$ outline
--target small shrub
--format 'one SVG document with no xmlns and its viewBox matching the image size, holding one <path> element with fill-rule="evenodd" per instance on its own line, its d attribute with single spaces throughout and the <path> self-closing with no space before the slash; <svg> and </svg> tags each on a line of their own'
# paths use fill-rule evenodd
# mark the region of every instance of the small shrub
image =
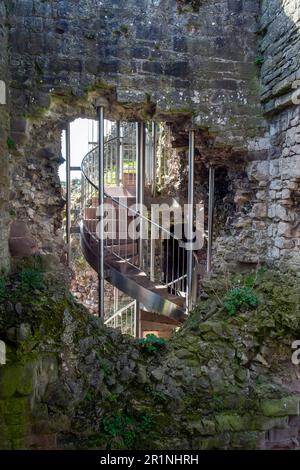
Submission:
<svg viewBox="0 0 300 470">
<path fill-rule="evenodd" d="M 225 296 L 223 301 L 223 305 L 226 311 L 230 315 L 234 315 L 242 306 L 249 307 L 256 307 L 258 304 L 258 299 L 255 293 L 252 288 L 248 287 L 235 287 L 230 290 Z"/>
<path fill-rule="evenodd" d="M 102 419 L 102 426 L 107 440 L 110 442 L 112 438 L 120 438 L 124 443 L 126 449 L 134 448 L 137 438 L 141 438 L 145 435 L 148 435 L 153 429 L 155 423 L 153 417 L 149 414 L 140 415 L 139 417 L 135 418 L 129 416 L 124 414 L 120 414 L 116 415 L 106 416 Z"/>
<path fill-rule="evenodd" d="M 261 67 L 262 67 L 262 66 L 264 62 L 264 58 L 261 56 L 259 56 L 255 58 L 254 62 L 256 66 Z"/>
<path fill-rule="evenodd" d="M 15 142 L 12 137 L 8 136 L 7 139 L 7 145 L 8 149 L 12 150 L 16 148 L 16 146 Z"/>
<path fill-rule="evenodd" d="M 122 24 L 120 27 L 120 29 L 121 33 L 125 35 L 126 36 L 127 36 L 129 31 L 129 27 L 125 24 Z"/>
<path fill-rule="evenodd" d="M 145 392 L 153 398 L 156 403 L 163 403 L 167 401 L 167 397 L 164 392 L 155 389 L 148 385 L 146 385 L 145 388 Z"/>
<path fill-rule="evenodd" d="M 2 278 L 0 278 L 0 300 L 3 300 L 6 296 L 6 283 L 4 279 Z"/>
<path fill-rule="evenodd" d="M 92 31 L 89 31 L 85 33 L 85 38 L 89 40 L 95 40 L 96 38 L 96 32 Z"/>
<path fill-rule="evenodd" d="M 162 338 L 160 338 L 153 334 L 149 334 L 144 338 L 139 340 L 139 342 L 142 346 L 148 353 L 152 353 L 156 352 L 159 348 L 164 347 L 166 344 L 166 340 Z"/>
<path fill-rule="evenodd" d="M 111 372 L 112 367 L 111 364 L 107 363 L 102 363 L 101 366 L 101 370 L 103 374 L 104 379 L 105 378 L 109 376 Z"/>
<path fill-rule="evenodd" d="M 121 437 L 123 440 L 126 447 L 131 448 L 135 441 L 136 437 L 136 433 L 134 427 L 134 423 L 133 419 L 127 416 L 119 415 L 114 416 L 108 416 L 103 418 L 102 423 L 104 431 L 108 438 Z"/>
<path fill-rule="evenodd" d="M 42 273 L 31 268 L 24 268 L 21 272 L 21 290 L 27 292 L 31 290 L 40 289 L 42 289 L 44 286 Z"/>
<path fill-rule="evenodd" d="M 139 425 L 141 431 L 147 434 L 153 429 L 154 425 L 154 420 L 152 416 L 148 414 L 146 414 L 141 416 L 141 421 Z"/>
</svg>

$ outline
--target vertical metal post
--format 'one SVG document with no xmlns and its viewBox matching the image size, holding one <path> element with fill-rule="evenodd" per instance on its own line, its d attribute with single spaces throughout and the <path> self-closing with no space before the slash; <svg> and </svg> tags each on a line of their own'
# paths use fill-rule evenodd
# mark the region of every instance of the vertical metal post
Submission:
<svg viewBox="0 0 300 470">
<path fill-rule="evenodd" d="M 137 148 L 136 157 L 136 202 L 138 206 L 138 209 L 142 214 L 143 210 L 144 197 L 145 175 L 145 123 L 141 122 L 136 124 L 136 150 Z M 140 218 L 140 235 L 138 248 L 139 266 L 142 270 L 144 263 L 144 255 L 143 224 L 143 220 L 144 219 Z M 139 302 L 136 302 L 135 321 L 135 334 L 138 339 L 141 335 L 141 315 L 140 310 L 141 306 Z"/>
<path fill-rule="evenodd" d="M 191 312 L 193 301 L 193 252 L 191 248 L 193 237 L 194 213 L 194 165 L 195 143 L 195 131 L 191 130 L 189 133 L 189 158 L 188 191 L 188 218 L 187 222 L 188 228 L 188 241 L 189 249 L 187 253 L 187 283 L 186 304 L 187 312 Z"/>
<path fill-rule="evenodd" d="M 134 334 L 136 338 L 141 338 L 141 317 L 140 304 L 137 300 L 135 303 L 134 315 L 135 319 L 134 326 L 135 331 Z"/>
<path fill-rule="evenodd" d="M 116 164 L 116 186 L 119 186 L 120 184 L 120 171 L 121 153 L 121 149 L 120 130 L 120 121 L 117 121 L 116 126 L 117 147 Z"/>
<path fill-rule="evenodd" d="M 69 268 L 71 264 L 71 169 L 70 171 L 71 163 L 71 153 L 70 130 L 70 123 L 68 123 L 66 129 L 66 136 L 65 134 L 66 140 L 66 232 L 67 254 L 67 259 Z"/>
<path fill-rule="evenodd" d="M 150 280 L 154 282 L 155 278 L 155 254 L 156 238 L 155 236 L 156 232 L 156 228 L 152 223 L 151 225 L 151 229 L 150 252 Z M 152 214 L 151 217 L 152 219 Z"/>
<path fill-rule="evenodd" d="M 213 234 L 213 229 L 214 207 L 214 203 L 215 181 L 215 168 L 211 166 L 209 168 L 209 193 L 208 216 L 208 236 L 207 259 L 207 272 L 210 273 L 212 268 L 212 256 Z"/>
<path fill-rule="evenodd" d="M 120 153 L 119 172 L 119 181 L 122 182 L 123 182 L 124 167 L 124 144 L 123 140 L 124 134 L 124 129 L 121 123 L 120 124 Z"/>
<path fill-rule="evenodd" d="M 97 110 L 98 114 L 98 186 L 98 195 L 99 225 L 98 256 L 98 282 L 99 286 L 98 291 L 98 309 L 99 317 L 104 318 L 104 107 L 100 106 Z"/>
<path fill-rule="evenodd" d="M 156 146 L 157 139 L 157 125 L 153 120 L 152 125 L 152 153 L 151 157 L 152 161 L 152 173 L 151 177 L 152 181 L 152 188 L 151 190 L 153 199 L 156 195 L 156 186 L 157 164 L 157 144 Z M 155 278 L 155 245 L 156 247 L 155 238 L 155 229 L 154 225 L 151 225 L 151 229 L 150 252 L 150 278 L 153 282 Z M 151 216 L 152 219 L 152 213 Z"/>
<path fill-rule="evenodd" d="M 157 165 L 157 124 L 154 122 L 152 122 L 152 197 L 156 197 L 156 185 Z"/>
<path fill-rule="evenodd" d="M 144 198 L 145 176 L 145 122 L 137 123 L 137 150 L 136 171 L 137 175 L 136 180 L 136 200 L 138 209 L 142 215 L 143 211 Z M 144 245 L 143 234 L 143 220 L 144 219 L 140 218 L 140 233 L 138 251 L 139 260 L 139 264 L 140 268 L 143 268 L 144 260 L 144 254 L 143 249 Z"/>
</svg>

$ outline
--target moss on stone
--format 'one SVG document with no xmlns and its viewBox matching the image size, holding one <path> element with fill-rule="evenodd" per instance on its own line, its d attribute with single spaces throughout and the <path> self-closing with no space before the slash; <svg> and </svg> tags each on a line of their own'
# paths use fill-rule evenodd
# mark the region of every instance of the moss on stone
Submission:
<svg viewBox="0 0 300 470">
<path fill-rule="evenodd" d="M 42 432 L 59 432 L 65 447 L 86 448 L 130 448 L 123 435 L 115 435 L 111 443 L 103 434 L 101 423 L 102 416 L 128 416 L 138 426 L 143 422 L 142 417 L 150 415 L 154 424 L 151 432 L 135 432 L 135 438 L 130 445 L 136 448 L 148 448 L 153 442 L 160 448 L 180 448 L 179 442 L 193 449 L 236 448 L 255 448 L 262 431 L 278 426 L 284 426 L 289 415 L 297 415 L 299 411 L 299 398 L 291 394 L 282 386 L 274 383 L 270 372 L 278 366 L 278 356 L 273 363 L 271 354 L 266 359 L 271 365 L 263 371 L 256 372 L 256 357 L 262 346 L 278 353 L 281 361 L 290 360 L 290 341 L 299 331 L 299 294 L 298 279 L 291 274 L 281 275 L 270 271 L 207 280 L 202 284 L 208 299 L 202 301 L 180 331 L 155 355 L 143 354 L 135 340 L 123 336 L 117 331 L 105 328 L 99 320 L 89 316 L 85 309 L 62 293 L 59 298 L 45 293 L 46 301 L 39 302 L 23 300 L 23 320 L 32 326 L 32 335 L 10 348 L 17 350 L 10 353 L 8 368 L 1 369 L 8 384 L 3 388 L 0 403 L 0 414 L 8 418 L 1 435 L 6 446 L 14 446 L 23 426 L 24 434 L 29 415 L 28 398 L 32 391 L 30 376 L 39 363 L 52 381 L 43 400 L 54 410 L 53 418 L 42 414 L 30 418 L 31 425 Z M 234 285 L 245 285 L 250 283 L 261 300 L 257 307 L 239 312 L 231 318 L 220 305 L 227 291 Z M 21 320 L 8 314 L 2 326 L 3 333 L 11 326 L 17 327 Z M 58 353 L 69 368 L 55 367 L 50 371 L 51 365 Z M 15 429 L 17 434 L 13 439 L 10 429 Z M 70 436 L 70 430 L 75 431 L 79 437 Z"/>
<path fill-rule="evenodd" d="M 262 412 L 264 416 L 271 417 L 283 417 L 289 415 L 299 415 L 299 407 L 300 397 L 298 396 L 292 397 L 294 396 L 288 396 L 278 400 L 262 400 L 260 407 Z"/>
</svg>

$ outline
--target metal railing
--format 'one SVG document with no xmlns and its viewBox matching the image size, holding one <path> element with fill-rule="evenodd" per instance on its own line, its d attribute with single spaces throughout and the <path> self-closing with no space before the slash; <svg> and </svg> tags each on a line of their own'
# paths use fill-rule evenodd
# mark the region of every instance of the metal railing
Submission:
<svg viewBox="0 0 300 470">
<path fill-rule="evenodd" d="M 109 327 L 120 329 L 123 334 L 127 334 L 135 337 L 136 326 L 135 324 L 136 320 L 137 302 L 133 300 L 132 302 L 118 310 L 103 323 Z"/>
<path fill-rule="evenodd" d="M 107 193 L 111 188 L 120 186 L 124 188 L 135 186 L 136 160 L 137 145 L 133 128 L 129 126 L 123 136 L 118 127 L 115 134 L 104 143 L 104 167 L 105 171 L 104 194 L 105 204 L 104 241 L 105 256 L 112 254 L 116 256 L 121 260 L 137 268 L 151 281 L 168 294 L 183 298 L 187 297 L 187 279 L 188 255 L 183 243 L 176 236 L 154 217 L 151 210 L 142 211 L 132 202 L 137 200 L 132 196 L 130 203 L 123 196 L 113 197 Z M 84 158 L 82 162 L 82 222 L 85 230 L 90 236 L 93 243 L 97 244 L 98 225 L 99 221 L 97 209 L 98 205 L 98 146 L 95 146 Z M 132 236 L 132 227 L 141 226 L 143 230 L 142 249 L 142 256 L 138 256 L 141 245 L 136 236 Z M 150 183 L 151 175 L 155 178 L 155 161 L 145 168 Z M 197 263 L 197 258 L 193 255 L 193 265 Z M 131 180 L 123 175 L 133 175 Z M 152 140 L 148 145 L 154 145 Z M 109 320 L 113 320 L 114 315 Z"/>
<path fill-rule="evenodd" d="M 186 293 L 187 252 L 172 232 L 150 218 L 151 212 L 146 215 L 137 210 L 135 203 L 129 206 L 119 198 L 113 197 L 105 192 L 106 209 L 105 238 L 105 249 L 107 253 L 112 253 L 127 262 L 143 271 L 151 281 L 163 284 L 171 294 L 184 297 Z M 83 185 L 83 217 L 85 228 L 96 241 L 97 239 L 97 193 L 98 189 L 97 182 L 97 167 L 95 168 L 95 160 L 93 151 L 86 155 L 82 163 Z M 143 222 L 143 256 L 142 261 L 138 256 L 138 248 L 137 239 L 131 236 L 131 228 L 141 225 Z"/>
</svg>

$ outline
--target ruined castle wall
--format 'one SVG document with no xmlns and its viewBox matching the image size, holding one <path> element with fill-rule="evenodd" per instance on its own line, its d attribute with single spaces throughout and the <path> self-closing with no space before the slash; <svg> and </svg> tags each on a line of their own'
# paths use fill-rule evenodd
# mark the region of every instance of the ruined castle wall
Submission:
<svg viewBox="0 0 300 470">
<path fill-rule="evenodd" d="M 92 114 L 92 96 L 105 96 L 108 105 L 107 112 L 113 118 L 154 119 L 179 124 L 176 129 L 183 129 L 193 115 L 195 124 L 199 127 L 197 145 L 201 159 L 226 166 L 230 202 L 220 199 L 220 205 L 227 204 L 230 212 L 217 231 L 216 257 L 231 262 L 281 261 L 297 254 L 299 235 L 297 231 L 298 183 L 298 140 L 297 108 L 292 103 L 292 84 L 298 76 L 299 21 L 297 0 L 264 2 L 250 0 L 209 2 L 204 0 L 197 11 L 187 2 L 168 0 L 119 1 L 73 0 L 45 2 L 28 0 L 12 3 L 9 11 L 11 96 L 13 107 L 11 136 L 16 149 L 15 155 L 13 204 L 17 219 L 25 224 L 15 227 L 14 236 L 25 233 L 24 250 L 63 254 L 62 235 L 60 228 L 62 201 L 57 173 L 59 162 L 60 133 L 67 120 Z M 259 66 L 261 66 L 261 100 L 259 94 Z M 207 189 L 199 176 L 201 191 Z M 210 138 L 201 140 L 201 133 L 206 133 Z"/>
<path fill-rule="evenodd" d="M 4 2 L 0 2 L 0 272 L 3 270 L 7 270 L 9 264 L 8 245 L 8 221 L 9 217 L 8 212 L 9 183 L 8 166 L 9 150 L 7 146 L 8 130 L 9 121 L 7 100 L 8 96 L 7 86 L 8 72 L 7 66 L 8 54 L 6 15 L 6 10 Z"/>
<path fill-rule="evenodd" d="M 233 0 L 203 1 L 197 10 L 188 2 L 178 2 L 174 0 L 104 1 L 92 0 L 55 0 L 51 2 L 26 0 L 22 2 L 12 2 L 9 14 L 11 93 L 13 108 L 11 136 L 16 146 L 14 181 L 14 209 L 19 223 L 13 227 L 12 251 L 15 256 L 34 252 L 63 254 L 60 213 L 62 205 L 57 174 L 59 163 L 59 134 L 69 118 L 91 115 L 93 109 L 89 105 L 91 96 L 105 96 L 108 100 L 108 115 L 115 118 L 152 119 L 163 121 L 180 121 L 181 128 L 194 117 L 194 123 L 201 129 L 209 130 L 215 145 L 231 147 L 242 152 L 254 151 L 265 131 L 265 123 L 262 117 L 258 95 L 257 38 L 259 0 Z M 27 234 L 21 244 L 20 235 L 23 233 Z"/>
<path fill-rule="evenodd" d="M 300 242 L 300 108 L 300 101 L 296 99 L 295 90 L 300 88 L 300 65 L 300 2 L 296 0 L 284 0 L 273 2 L 263 2 L 262 27 L 266 33 L 262 41 L 261 48 L 264 58 L 262 69 L 262 101 L 270 126 L 271 149 L 269 155 L 269 162 L 263 173 L 268 175 L 267 198 L 268 236 L 270 237 L 269 252 L 271 257 L 299 270 L 300 264 L 299 246 Z"/>
<path fill-rule="evenodd" d="M 217 239 L 216 251 L 218 263 L 223 258 L 227 262 L 252 262 L 267 261 L 283 267 L 289 266 L 299 272 L 300 264 L 299 248 L 300 230 L 299 202 L 300 192 L 300 114 L 299 99 L 295 100 L 296 96 L 295 91 L 300 85 L 297 81 L 300 76 L 300 3 L 296 0 L 262 1 L 262 10 L 260 32 L 261 96 L 262 107 L 268 126 L 266 141 L 267 153 L 247 164 L 242 174 L 234 174 L 234 168 L 228 169 L 232 176 L 232 188 L 236 204 L 235 213 L 225 226 L 221 237 Z"/>
<path fill-rule="evenodd" d="M 258 92 L 257 69 L 255 65 L 257 22 L 260 2 L 256 0 L 242 0 L 237 2 L 232 0 L 202 1 L 198 11 L 189 6 L 179 9 L 177 0 L 105 0 L 101 2 L 97 0 L 56 0 L 49 2 L 27 0 L 23 2 L 15 2 L 12 10 L 10 37 L 12 51 L 11 64 L 14 103 L 24 106 L 26 112 L 47 104 L 48 92 L 70 93 L 75 96 L 83 96 L 85 91 L 101 81 L 116 87 L 116 98 L 119 102 L 134 103 L 144 102 L 147 95 L 157 105 L 158 113 L 181 111 L 194 112 L 196 123 L 219 133 L 228 142 L 245 147 L 245 140 L 257 137 L 261 125 Z"/>
<path fill-rule="evenodd" d="M 269 124 L 270 148 L 267 161 L 250 164 L 248 168 L 248 176 L 252 179 L 258 180 L 262 189 L 257 200 L 260 205 L 260 220 L 267 223 L 267 256 L 278 263 L 287 265 L 299 270 L 300 264 L 299 246 L 300 240 L 300 217 L 299 213 L 300 181 L 300 111 L 299 100 L 296 100 L 295 90 L 300 84 L 296 82 L 300 77 L 300 2 L 296 0 L 277 0 L 272 2 L 263 1 L 262 10 L 261 27 L 262 31 L 261 52 L 263 59 L 261 74 L 262 87 L 261 96 L 264 111 Z"/>
</svg>

